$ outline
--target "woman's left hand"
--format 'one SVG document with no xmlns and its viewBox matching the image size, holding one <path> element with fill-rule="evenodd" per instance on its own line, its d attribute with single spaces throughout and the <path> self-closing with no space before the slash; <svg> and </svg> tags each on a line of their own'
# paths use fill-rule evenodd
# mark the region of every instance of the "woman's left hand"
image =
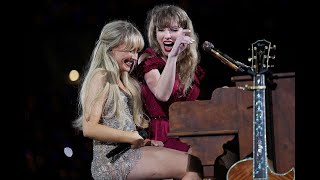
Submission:
<svg viewBox="0 0 320 180">
<path fill-rule="evenodd" d="M 147 139 L 145 139 L 145 146 L 152 146 L 163 147 L 164 145 L 162 141 L 153 140 Z"/>
<path fill-rule="evenodd" d="M 152 140 L 151 141 L 151 146 L 154 146 L 163 147 L 164 145 L 162 141 Z"/>
</svg>

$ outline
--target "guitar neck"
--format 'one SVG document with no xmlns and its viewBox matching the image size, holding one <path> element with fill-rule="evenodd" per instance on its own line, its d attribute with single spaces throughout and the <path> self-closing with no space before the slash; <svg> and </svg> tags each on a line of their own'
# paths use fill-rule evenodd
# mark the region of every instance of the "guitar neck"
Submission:
<svg viewBox="0 0 320 180">
<path fill-rule="evenodd" d="M 265 87 L 266 89 L 265 80 L 265 75 L 263 74 L 257 74 L 254 78 L 254 85 L 255 89 L 254 94 L 254 109 L 253 113 L 254 117 L 253 130 L 253 136 L 254 140 L 253 149 L 253 157 L 254 155 L 253 167 L 254 171 L 253 176 L 254 180 L 267 180 L 268 178 L 268 172 L 267 151 L 266 128 L 266 118 L 265 95 Z"/>
<path fill-rule="evenodd" d="M 294 170 L 290 170 L 288 173 L 282 174 L 276 174 L 272 172 L 268 166 L 267 150 L 266 115 L 266 93 L 265 74 L 269 73 L 268 68 L 273 66 L 269 62 L 269 58 L 274 59 L 275 56 L 270 56 L 270 51 L 275 49 L 275 46 L 271 47 L 271 43 L 265 40 L 258 40 L 253 43 L 251 48 L 252 52 L 251 58 L 248 60 L 251 61 L 251 67 L 253 71 L 253 86 L 246 85 L 245 90 L 253 91 L 253 149 L 253 158 L 247 158 L 239 161 L 230 167 L 227 174 L 227 180 L 242 180 L 246 179 L 261 180 L 294 180 L 295 178 Z"/>
</svg>

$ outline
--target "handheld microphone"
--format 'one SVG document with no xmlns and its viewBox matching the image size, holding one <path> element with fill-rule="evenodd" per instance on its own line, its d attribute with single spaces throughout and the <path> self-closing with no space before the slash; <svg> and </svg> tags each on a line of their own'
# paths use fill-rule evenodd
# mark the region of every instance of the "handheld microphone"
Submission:
<svg viewBox="0 0 320 180">
<path fill-rule="evenodd" d="M 106 156 L 109 160 L 111 157 L 111 163 L 114 163 L 120 156 L 131 148 L 131 144 L 129 143 L 119 143 L 119 145 L 113 149 L 108 153 L 107 152 Z M 145 129 L 144 129 L 140 131 L 139 130 L 139 135 L 145 139 L 147 137 L 147 133 Z"/>
<path fill-rule="evenodd" d="M 244 72 L 246 71 L 250 73 L 252 72 L 250 67 L 238 61 L 232 59 L 232 58 L 218 50 L 219 49 L 215 48 L 213 44 L 207 41 L 205 41 L 202 46 L 204 50 L 209 52 L 216 57 L 223 63 L 230 67 L 234 70 L 238 72 Z"/>
</svg>

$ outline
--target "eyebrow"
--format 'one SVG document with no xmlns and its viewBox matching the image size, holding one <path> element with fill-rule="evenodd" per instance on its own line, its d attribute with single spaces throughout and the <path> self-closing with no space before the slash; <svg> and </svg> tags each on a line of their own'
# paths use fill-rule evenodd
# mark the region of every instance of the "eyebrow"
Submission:
<svg viewBox="0 0 320 180">
<path fill-rule="evenodd" d="M 176 26 L 162 26 L 164 27 L 157 26 L 158 29 L 169 28 L 182 28 L 182 27 L 178 25 Z"/>
</svg>

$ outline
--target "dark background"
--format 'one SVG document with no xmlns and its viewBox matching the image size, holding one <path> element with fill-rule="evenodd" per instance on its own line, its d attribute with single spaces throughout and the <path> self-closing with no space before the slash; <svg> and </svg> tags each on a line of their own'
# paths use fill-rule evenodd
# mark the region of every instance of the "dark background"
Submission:
<svg viewBox="0 0 320 180">
<path fill-rule="evenodd" d="M 71 123 L 77 116 L 77 104 L 78 84 L 68 81 L 68 72 L 75 68 L 82 73 L 88 61 L 96 41 L 103 26 L 112 19 L 126 19 L 136 24 L 143 34 L 147 11 L 157 4 L 166 3 L 175 4 L 185 9 L 193 22 L 196 33 L 198 33 L 200 40 L 199 47 L 205 41 L 211 42 L 224 53 L 236 60 L 249 65 L 247 58 L 251 56 L 248 49 L 255 40 L 265 39 L 276 45 L 276 59 L 270 63 L 275 64 L 271 71 L 276 72 L 295 72 L 295 53 L 292 29 L 292 20 L 291 5 L 288 0 L 182 0 L 178 1 L 152 0 L 93 0 L 89 1 L 67 0 L 52 0 L 35 3 L 28 6 L 25 18 L 27 30 L 23 31 L 24 77 L 24 116 L 23 125 L 24 135 L 23 152 L 24 162 L 23 166 L 26 177 L 34 179 L 52 178 L 57 179 L 89 179 L 92 154 L 91 140 L 84 138 L 71 127 Z M 201 86 L 200 100 L 210 99 L 212 91 L 216 88 L 224 86 L 234 86 L 230 79 L 234 75 L 240 75 L 211 55 L 201 49 L 201 65 L 207 72 Z M 63 147 L 70 147 L 73 151 L 73 156 L 69 158 L 63 154 Z"/>
</svg>

